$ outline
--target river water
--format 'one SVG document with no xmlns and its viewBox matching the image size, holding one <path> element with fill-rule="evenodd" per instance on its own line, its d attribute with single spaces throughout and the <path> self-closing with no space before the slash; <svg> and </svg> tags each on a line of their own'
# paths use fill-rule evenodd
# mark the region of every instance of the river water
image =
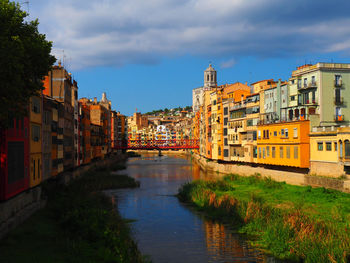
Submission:
<svg viewBox="0 0 350 263">
<path fill-rule="evenodd" d="M 126 170 L 118 172 L 133 177 L 141 183 L 140 188 L 132 189 L 112 190 L 108 192 L 114 196 L 119 211 L 123 218 L 136 220 L 131 225 L 133 236 L 142 254 L 150 256 L 153 263 L 217 262 L 278 262 L 273 259 L 266 257 L 259 251 L 251 247 L 243 237 L 232 232 L 229 226 L 210 220 L 183 203 L 179 202 L 175 195 L 182 184 L 199 178 L 204 179 L 212 178 L 217 175 L 205 173 L 194 163 L 186 156 L 179 157 L 174 155 L 162 156 L 147 154 L 137 158 L 129 158 Z"/>
</svg>

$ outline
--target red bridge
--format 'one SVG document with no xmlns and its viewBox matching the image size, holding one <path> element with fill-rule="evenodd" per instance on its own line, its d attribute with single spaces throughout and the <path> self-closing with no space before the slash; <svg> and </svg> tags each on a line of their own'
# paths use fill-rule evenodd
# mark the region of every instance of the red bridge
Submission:
<svg viewBox="0 0 350 263">
<path fill-rule="evenodd" d="M 118 141 L 115 146 L 114 149 L 119 149 L 140 150 L 168 150 L 175 149 L 173 150 L 180 149 L 199 149 L 199 140 L 195 139 L 185 139 L 181 140 L 138 140 Z"/>
</svg>

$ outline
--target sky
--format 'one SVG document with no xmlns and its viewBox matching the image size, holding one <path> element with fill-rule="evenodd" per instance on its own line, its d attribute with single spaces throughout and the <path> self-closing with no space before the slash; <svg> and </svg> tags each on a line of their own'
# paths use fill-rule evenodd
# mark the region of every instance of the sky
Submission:
<svg viewBox="0 0 350 263">
<path fill-rule="evenodd" d="M 53 44 L 52 52 L 72 74 L 79 86 L 79 97 L 101 98 L 102 92 L 107 92 L 107 98 L 112 101 L 112 108 L 130 116 L 136 109 L 143 113 L 157 109 L 192 105 L 192 89 L 203 86 L 203 72 L 210 62 L 217 71 L 218 85 L 237 82 L 250 83 L 260 80 L 273 78 L 287 80 L 296 67 L 307 63 L 328 62 L 350 63 L 350 0 L 344 0 L 162 0 L 29 0 L 29 5 L 22 1 L 21 8 L 29 13 L 29 20 L 39 19 L 39 29 Z"/>
</svg>

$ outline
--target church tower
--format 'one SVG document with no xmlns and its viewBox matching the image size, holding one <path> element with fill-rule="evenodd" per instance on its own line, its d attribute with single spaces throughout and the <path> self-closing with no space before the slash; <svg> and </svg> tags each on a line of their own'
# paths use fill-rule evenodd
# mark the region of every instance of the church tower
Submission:
<svg viewBox="0 0 350 263">
<path fill-rule="evenodd" d="M 208 68 L 204 71 L 204 89 L 212 88 L 217 86 L 217 73 L 215 69 L 213 68 L 211 64 L 210 64 Z"/>
</svg>

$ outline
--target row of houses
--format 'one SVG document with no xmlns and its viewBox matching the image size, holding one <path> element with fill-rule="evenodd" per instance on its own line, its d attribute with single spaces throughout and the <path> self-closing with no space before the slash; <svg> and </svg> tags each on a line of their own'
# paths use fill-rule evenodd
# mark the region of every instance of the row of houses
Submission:
<svg viewBox="0 0 350 263">
<path fill-rule="evenodd" d="M 31 97 L 27 115 L 21 119 L 13 119 L 6 130 L 0 130 L 0 200 L 6 200 L 28 189 L 33 188 L 45 181 L 66 171 L 70 171 L 81 165 L 85 165 L 96 159 L 102 159 L 111 153 L 115 144 L 119 141 L 125 142 L 127 138 L 127 122 L 125 116 L 111 109 L 111 103 L 103 93 L 101 101 L 84 98 L 78 100 L 78 84 L 61 64 L 53 67 L 44 81 L 44 89 L 41 94 Z"/>
<path fill-rule="evenodd" d="M 267 79 L 253 83 L 249 86 L 240 82 L 217 86 L 216 79 L 217 72 L 211 65 L 204 71 L 204 86 L 193 90 L 193 109 L 195 113 L 193 123 L 193 131 L 200 144 L 199 154 L 209 159 L 226 162 L 236 162 L 279 167 L 286 166 L 308 170 L 309 173 L 337 177 L 349 172 L 350 163 L 350 64 L 334 63 L 319 63 L 312 65 L 304 65 L 293 71 L 290 78 L 286 81 Z"/>
<path fill-rule="evenodd" d="M 139 112 L 135 112 L 132 116 L 128 117 L 128 138 L 129 142 L 134 141 L 165 140 L 176 140 L 191 139 L 192 137 L 191 131 L 192 125 L 192 120 L 188 115 L 187 117 L 188 111 L 182 111 L 180 115 L 174 116 L 161 116 L 143 115 Z"/>
</svg>

